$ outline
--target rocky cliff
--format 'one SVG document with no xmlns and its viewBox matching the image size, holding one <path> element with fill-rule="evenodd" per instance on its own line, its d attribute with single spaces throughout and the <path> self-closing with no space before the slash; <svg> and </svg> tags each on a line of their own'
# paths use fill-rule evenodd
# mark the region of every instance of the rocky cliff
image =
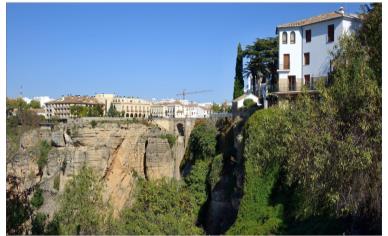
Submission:
<svg viewBox="0 0 388 236">
<path fill-rule="evenodd" d="M 104 184 L 104 199 L 112 204 L 116 214 L 127 204 L 131 204 L 131 199 L 137 176 L 152 180 L 162 178 L 180 178 L 179 165 L 184 153 L 184 144 L 183 137 L 178 137 L 176 143 L 171 147 L 167 140 L 160 137 L 165 131 L 155 126 L 151 126 L 139 123 L 99 122 L 93 128 L 90 122 L 79 120 L 73 120 L 66 124 L 58 124 L 51 129 L 43 128 L 30 131 L 22 136 L 20 151 L 13 161 L 7 164 L 7 174 L 21 179 L 20 191 L 33 188 L 38 185 L 44 190 L 45 203 L 39 210 L 51 215 L 57 207 L 56 198 L 63 191 L 66 184 L 80 170 L 83 165 L 93 168 Z M 36 163 L 36 146 L 43 140 L 49 141 L 53 146 L 48 155 L 48 161 L 40 177 L 39 169 Z"/>
</svg>

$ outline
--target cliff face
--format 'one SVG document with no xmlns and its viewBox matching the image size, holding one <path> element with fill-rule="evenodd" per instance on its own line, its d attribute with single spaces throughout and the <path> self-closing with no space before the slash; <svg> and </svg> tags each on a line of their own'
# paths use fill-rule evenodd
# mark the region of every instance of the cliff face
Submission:
<svg viewBox="0 0 388 236">
<path fill-rule="evenodd" d="M 131 204 L 132 193 L 135 185 L 135 181 L 138 176 L 153 180 L 161 178 L 179 178 L 179 165 L 184 153 L 183 137 L 179 137 L 175 145 L 171 148 L 166 139 L 159 138 L 165 131 L 153 126 L 147 126 L 139 123 L 123 124 L 104 122 L 99 123 L 93 128 L 90 123 L 79 120 L 56 126 L 51 130 L 40 129 L 31 131 L 25 134 L 21 141 L 21 152 L 15 160 L 7 165 L 7 174 L 21 178 L 21 190 L 32 188 L 38 184 L 44 190 L 45 202 L 40 210 L 51 215 L 57 207 L 56 200 L 57 196 L 63 191 L 66 184 L 71 178 L 79 172 L 83 165 L 93 168 L 102 181 L 105 187 L 104 194 L 104 199 L 112 204 L 116 215 L 127 204 Z M 42 140 L 51 141 L 53 147 L 48 155 L 48 162 L 41 178 L 38 174 L 38 168 L 34 154 L 27 152 Z"/>
</svg>

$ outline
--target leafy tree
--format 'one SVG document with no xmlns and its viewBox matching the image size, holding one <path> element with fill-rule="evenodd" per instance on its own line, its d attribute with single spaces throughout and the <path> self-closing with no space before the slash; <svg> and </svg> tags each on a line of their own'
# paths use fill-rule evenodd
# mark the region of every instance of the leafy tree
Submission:
<svg viewBox="0 0 388 236">
<path fill-rule="evenodd" d="M 244 51 L 244 55 L 248 60 L 245 67 L 245 73 L 247 77 L 251 77 L 252 81 L 258 81 L 262 77 L 268 78 L 272 78 L 271 85 L 274 86 L 277 82 L 277 77 L 278 55 L 278 40 L 277 37 L 258 39 L 251 45 L 248 45 Z M 253 92 L 257 90 L 257 88 L 253 88 Z M 255 85 L 255 83 L 252 84 Z"/>
<path fill-rule="evenodd" d="M 234 82 L 234 86 L 233 99 L 234 99 L 240 96 L 244 93 L 244 88 L 243 69 L 243 51 L 241 47 L 241 46 L 240 42 L 238 45 L 236 62 L 235 75 Z"/>
<path fill-rule="evenodd" d="M 116 109 L 116 108 L 112 103 L 108 111 L 108 116 L 111 117 L 116 117 L 120 116 L 120 114 Z"/>
<path fill-rule="evenodd" d="M 243 103 L 244 107 L 249 108 L 254 106 L 257 104 L 251 99 L 245 99 Z"/>
<path fill-rule="evenodd" d="M 382 79 L 382 3 L 372 3 L 370 6 L 366 5 L 364 7 L 364 11 L 361 18 L 362 20 L 362 24 L 357 36 L 361 43 L 364 48 L 365 46 L 368 53 L 368 60 L 369 66 L 374 74 L 374 77 L 377 81 L 380 88 L 382 84 L 381 77 Z"/>
<path fill-rule="evenodd" d="M 135 235 L 148 234 L 166 234 L 170 235 L 185 234 L 199 234 L 203 233 L 201 229 L 195 226 L 196 217 L 197 217 L 195 209 L 198 208 L 195 201 L 195 197 L 181 184 L 175 180 L 167 180 L 163 179 L 156 181 L 149 181 L 141 180 L 138 184 L 138 191 L 135 203 L 131 208 L 124 209 L 120 217 L 122 226 L 119 233 Z"/>
<path fill-rule="evenodd" d="M 196 124 L 190 135 L 189 142 L 189 150 L 193 157 L 190 161 L 201 160 L 209 159 L 216 155 L 216 145 L 217 139 L 216 141 L 217 131 L 215 126 L 206 121 L 201 121 Z"/>
<path fill-rule="evenodd" d="M 60 207 L 58 213 L 59 230 L 60 234 L 100 234 L 105 232 L 108 226 L 103 222 L 110 217 L 110 209 L 103 203 L 102 196 L 102 187 L 100 182 L 94 173 L 93 170 L 84 166 L 76 176 L 67 183 L 63 194 L 60 198 Z"/>
<path fill-rule="evenodd" d="M 217 113 L 222 112 L 222 109 L 220 105 L 216 103 L 213 103 L 211 108 L 212 110 L 212 112 Z"/>
<path fill-rule="evenodd" d="M 28 106 L 31 108 L 36 109 L 42 108 L 41 107 L 40 101 L 35 100 L 31 100 L 31 101 Z"/>
<path fill-rule="evenodd" d="M 36 208 L 38 208 L 43 205 L 44 201 L 43 192 L 40 188 L 37 188 L 34 193 L 33 197 L 31 199 L 31 205 Z"/>
</svg>

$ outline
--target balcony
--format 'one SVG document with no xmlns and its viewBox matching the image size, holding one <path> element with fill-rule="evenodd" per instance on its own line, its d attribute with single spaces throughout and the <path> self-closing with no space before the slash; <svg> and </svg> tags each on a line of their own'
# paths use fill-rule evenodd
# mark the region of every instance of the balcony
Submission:
<svg viewBox="0 0 388 236">
<path fill-rule="evenodd" d="M 290 70 L 290 64 L 279 64 L 279 68 L 278 68 L 277 72 L 289 72 Z"/>
</svg>

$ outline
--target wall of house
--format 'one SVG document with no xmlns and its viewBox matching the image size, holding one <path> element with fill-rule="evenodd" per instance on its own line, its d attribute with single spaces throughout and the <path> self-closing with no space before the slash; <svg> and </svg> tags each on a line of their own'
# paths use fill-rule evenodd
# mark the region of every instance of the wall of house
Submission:
<svg viewBox="0 0 388 236">
<path fill-rule="evenodd" d="M 288 75 L 294 75 L 298 78 L 301 78 L 301 68 L 302 64 L 301 57 L 302 57 L 301 52 L 302 51 L 301 46 L 302 35 L 299 27 L 290 28 L 279 30 L 279 71 L 279 81 L 286 79 L 288 85 Z M 283 70 L 283 65 L 284 63 L 283 58 L 283 54 L 290 54 L 290 70 Z M 287 32 L 288 38 L 287 44 L 282 44 L 282 36 L 283 32 Z M 293 30 L 295 33 L 295 44 L 290 44 L 290 35 Z"/>
</svg>

